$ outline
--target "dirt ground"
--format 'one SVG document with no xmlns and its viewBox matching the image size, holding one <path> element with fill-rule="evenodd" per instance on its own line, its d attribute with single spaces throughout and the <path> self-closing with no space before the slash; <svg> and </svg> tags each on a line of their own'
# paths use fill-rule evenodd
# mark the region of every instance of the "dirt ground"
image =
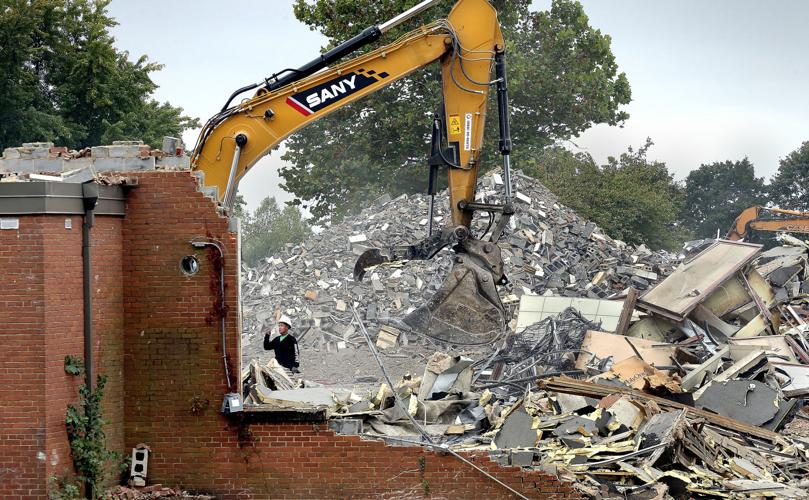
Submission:
<svg viewBox="0 0 809 500">
<path fill-rule="evenodd" d="M 300 347 L 300 368 L 302 378 L 310 381 L 329 386 L 337 386 L 359 390 L 378 387 L 384 381 L 384 377 L 376 360 L 365 342 L 356 346 L 331 352 L 306 345 Z M 422 376 L 427 359 L 431 354 L 437 351 L 445 352 L 449 354 L 466 356 L 476 360 L 480 359 L 490 352 L 491 347 L 475 347 L 471 348 L 444 346 L 434 343 L 429 338 L 387 350 L 378 349 L 383 363 L 394 383 L 400 380 L 404 375 Z M 257 358 L 262 365 L 274 357 L 272 351 L 263 351 L 262 339 L 257 342 L 253 340 L 252 345 L 243 345 L 243 367 L 252 359 Z"/>
</svg>

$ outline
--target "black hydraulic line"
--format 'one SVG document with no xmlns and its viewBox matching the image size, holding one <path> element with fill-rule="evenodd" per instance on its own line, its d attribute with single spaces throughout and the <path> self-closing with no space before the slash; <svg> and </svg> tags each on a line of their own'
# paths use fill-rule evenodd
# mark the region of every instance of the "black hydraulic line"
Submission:
<svg viewBox="0 0 809 500">
<path fill-rule="evenodd" d="M 505 66 L 505 54 L 504 50 L 498 50 L 495 55 L 495 72 L 497 84 L 497 93 L 499 124 L 500 134 L 499 149 L 503 157 L 503 172 L 505 187 L 505 196 L 507 205 L 511 203 L 512 191 L 512 186 L 510 170 L 510 154 L 512 145 L 509 122 L 509 113 L 508 96 Z"/>
<path fill-rule="evenodd" d="M 364 46 L 377 40 L 383 34 L 378 25 L 364 29 L 361 33 L 333 48 L 317 58 L 305 64 L 299 68 L 288 72 L 285 76 L 275 75 L 268 80 L 265 88 L 270 91 L 275 90 L 306 77 L 324 68 L 348 54 L 353 52 Z"/>
<path fill-rule="evenodd" d="M 510 133 L 508 95 L 505 68 L 505 55 L 504 51 L 498 51 L 495 55 L 495 73 L 496 79 L 499 125 L 500 132 L 499 151 L 504 155 L 510 154 L 512 146 L 512 142 Z"/>
<path fill-rule="evenodd" d="M 233 92 L 226 102 L 222 108 L 220 112 L 226 111 L 233 99 L 240 94 L 249 90 L 256 89 L 259 85 L 258 83 L 254 83 L 243 87 Z"/>
<path fill-rule="evenodd" d="M 275 90 L 313 74 L 352 52 L 378 39 L 382 33 L 380 28 L 376 25 L 363 30 L 360 34 L 337 46 L 315 59 L 296 69 L 286 69 L 269 77 L 266 81 L 265 88 L 269 91 Z M 255 83 L 243 87 L 232 93 L 221 110 L 222 113 L 228 108 L 235 97 L 242 93 L 259 87 L 260 83 Z"/>
</svg>

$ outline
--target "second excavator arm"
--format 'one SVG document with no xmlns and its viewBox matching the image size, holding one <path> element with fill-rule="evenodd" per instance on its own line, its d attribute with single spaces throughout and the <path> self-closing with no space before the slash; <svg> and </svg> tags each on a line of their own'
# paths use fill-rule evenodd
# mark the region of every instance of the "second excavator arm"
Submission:
<svg viewBox="0 0 809 500">
<path fill-rule="evenodd" d="M 501 135 L 500 148 L 508 175 L 508 156 L 511 146 L 508 134 L 507 94 L 505 81 L 504 42 L 495 11 L 486 0 L 458 0 L 447 18 L 425 25 L 390 44 L 339 64 L 332 63 L 365 44 L 377 39 L 385 30 L 437 2 L 428 0 L 386 23 L 372 27 L 300 68 L 283 72 L 259 84 L 237 90 L 222 110 L 205 124 L 192 156 L 192 168 L 203 175 L 205 185 L 213 188 L 220 202 L 227 207 L 231 205 L 239 181 L 256 162 L 286 137 L 322 116 L 375 91 L 435 61 L 441 64 L 443 101 L 433 126 L 433 143 L 430 164 L 430 192 L 432 201 L 438 169 L 448 168 L 451 225 L 432 234 L 422 243 L 402 248 L 374 250 L 360 258 L 354 276 L 359 280 L 367 267 L 391 260 L 430 258 L 443 247 L 451 245 L 458 254 L 452 272 L 434 297 L 404 320 L 406 327 L 449 342 L 470 344 L 489 342 L 505 330 L 505 314 L 496 286 L 506 281 L 497 240 L 512 210 L 510 203 L 510 178 L 506 175 L 506 205 L 498 206 L 475 202 L 475 189 L 480 160 L 489 87 L 497 85 Z M 500 212 L 502 217 L 489 242 L 474 239 L 469 231 L 474 211 Z M 229 102 L 240 93 L 255 88 L 259 90 L 251 97 L 232 107 Z M 495 80 L 491 78 L 492 66 L 496 69 Z"/>
<path fill-rule="evenodd" d="M 809 213 L 754 205 L 743 210 L 736 219 L 733 226 L 725 238 L 731 240 L 740 240 L 748 237 L 750 231 L 787 232 L 809 233 Z"/>
</svg>

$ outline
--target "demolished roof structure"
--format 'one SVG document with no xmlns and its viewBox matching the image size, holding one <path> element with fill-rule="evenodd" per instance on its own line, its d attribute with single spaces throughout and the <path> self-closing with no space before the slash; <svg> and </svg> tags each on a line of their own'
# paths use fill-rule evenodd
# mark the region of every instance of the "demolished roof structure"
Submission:
<svg viewBox="0 0 809 500">
<path fill-rule="evenodd" d="M 762 253 L 759 245 L 718 240 L 711 243 L 632 303 L 632 322 L 623 336 L 613 332 L 618 326 L 614 319 L 631 297 L 609 304 L 570 302 L 589 312 L 585 315 L 571 306 L 555 314 L 536 307 L 538 296 L 524 293 L 517 322 L 520 327 L 478 360 L 434 352 L 420 376 L 405 376 L 397 384 L 384 384 L 375 391 L 335 393 L 327 404 L 333 427 L 339 431 L 451 450 L 487 450 L 501 463 L 554 471 L 563 478 L 575 480 L 579 492 L 590 498 L 748 498 L 752 497 L 807 498 L 809 482 L 804 479 L 809 467 L 809 412 L 802 406 L 809 391 L 809 361 L 806 338 L 809 297 L 803 291 L 808 274 L 806 246 L 783 246 Z"/>
</svg>

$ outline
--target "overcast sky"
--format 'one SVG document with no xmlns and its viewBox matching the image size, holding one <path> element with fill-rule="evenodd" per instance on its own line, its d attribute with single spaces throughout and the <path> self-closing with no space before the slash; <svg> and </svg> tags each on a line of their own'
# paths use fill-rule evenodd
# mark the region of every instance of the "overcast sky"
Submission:
<svg viewBox="0 0 809 500">
<path fill-rule="evenodd" d="M 583 0 L 583 4 L 593 26 L 610 35 L 619 68 L 628 75 L 634 101 L 625 108 L 631 115 L 624 128 L 597 126 L 572 141 L 571 145 L 590 152 L 598 162 L 620 154 L 629 146 L 641 146 L 648 135 L 655 143 L 649 156 L 664 161 L 679 180 L 702 163 L 750 157 L 759 176 L 770 177 L 777 169 L 778 161 L 809 138 L 809 36 L 806 31 L 809 1 L 697 0 L 666 1 L 630 0 Z M 218 111 L 232 91 L 246 84 L 256 82 L 281 69 L 298 66 L 317 56 L 326 39 L 295 20 L 289 0 L 233 0 L 226 2 L 207 0 L 113 0 L 109 10 L 120 24 L 114 31 L 117 47 L 136 57 L 145 54 L 166 67 L 152 77 L 159 86 L 155 98 L 181 107 L 203 121 Z M 274 195 L 281 201 L 292 198 L 278 188 L 279 152 L 260 161 L 242 180 L 239 189 L 253 210 L 266 195 Z M 189 148 L 193 147 L 198 131 L 189 131 L 183 137 Z M 548 9 L 551 0 L 534 0 L 534 9 Z"/>
</svg>

